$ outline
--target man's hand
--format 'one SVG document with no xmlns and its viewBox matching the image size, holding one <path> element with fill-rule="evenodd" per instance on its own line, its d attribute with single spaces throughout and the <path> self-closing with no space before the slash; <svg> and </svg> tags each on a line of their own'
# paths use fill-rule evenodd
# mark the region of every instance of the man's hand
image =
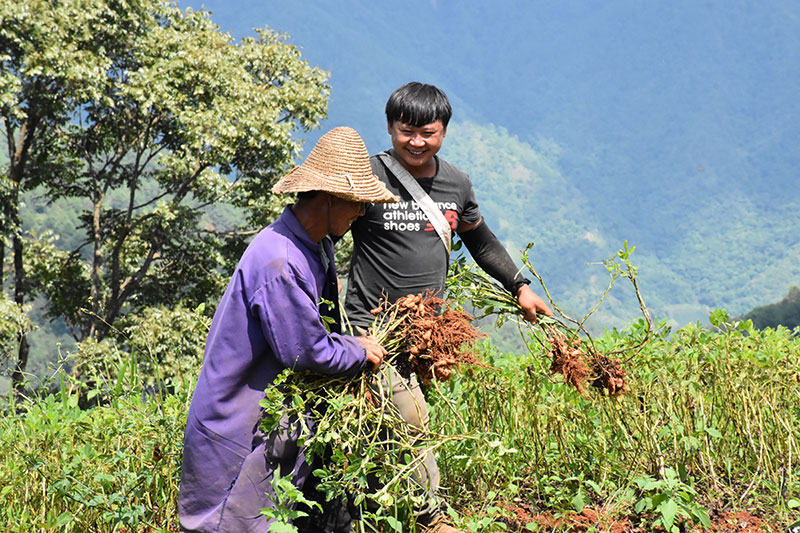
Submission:
<svg viewBox="0 0 800 533">
<path fill-rule="evenodd" d="M 543 299 L 534 293 L 527 284 L 521 286 L 517 293 L 517 298 L 525 313 L 524 319 L 532 323 L 537 323 L 537 314 L 540 313 L 550 317 L 552 316 L 552 312 Z"/>
<path fill-rule="evenodd" d="M 372 366 L 373 371 L 377 371 L 380 367 L 387 353 L 386 349 L 381 346 L 373 336 L 357 336 L 356 339 L 361 342 L 365 349 L 367 362 Z"/>
</svg>

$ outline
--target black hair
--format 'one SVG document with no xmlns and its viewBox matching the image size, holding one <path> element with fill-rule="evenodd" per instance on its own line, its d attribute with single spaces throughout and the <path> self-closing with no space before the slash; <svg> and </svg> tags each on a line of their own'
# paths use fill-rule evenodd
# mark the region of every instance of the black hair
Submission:
<svg viewBox="0 0 800 533">
<path fill-rule="evenodd" d="M 417 128 L 441 119 L 444 128 L 446 128 L 452 115 L 452 108 L 445 93 L 433 85 L 416 82 L 409 82 L 394 91 L 388 100 L 385 109 L 387 121 L 391 125 L 397 121 Z"/>
<path fill-rule="evenodd" d="M 317 196 L 320 191 L 316 190 L 309 191 L 302 191 L 297 193 L 297 201 L 307 201 L 311 200 Z"/>
</svg>

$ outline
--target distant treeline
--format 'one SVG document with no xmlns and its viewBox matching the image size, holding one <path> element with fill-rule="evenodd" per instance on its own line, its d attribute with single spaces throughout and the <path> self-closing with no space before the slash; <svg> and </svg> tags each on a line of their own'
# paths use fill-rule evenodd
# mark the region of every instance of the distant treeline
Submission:
<svg viewBox="0 0 800 533">
<path fill-rule="evenodd" d="M 753 321 L 754 326 L 759 329 L 770 328 L 774 328 L 780 325 L 792 329 L 800 327 L 800 288 L 796 286 L 791 286 L 787 296 L 779 302 L 758 307 L 755 308 L 743 316 L 745 320 L 749 319 Z"/>
</svg>

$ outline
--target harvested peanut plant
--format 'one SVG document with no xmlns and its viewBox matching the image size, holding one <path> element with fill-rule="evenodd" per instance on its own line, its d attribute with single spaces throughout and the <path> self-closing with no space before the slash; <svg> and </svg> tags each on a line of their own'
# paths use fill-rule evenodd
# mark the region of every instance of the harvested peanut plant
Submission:
<svg viewBox="0 0 800 533">
<path fill-rule="evenodd" d="M 624 394 L 629 388 L 626 371 L 624 367 L 626 360 L 615 356 L 632 357 L 646 342 L 653 324 L 639 292 L 636 279 L 636 268 L 631 265 L 628 259 L 633 248 L 624 247 L 616 256 L 603 263 L 611 276 L 611 281 L 595 307 L 580 321 L 568 317 L 553 300 L 541 277 L 530 264 L 528 257 L 532 242 L 523 253 L 523 263 L 540 284 L 556 315 L 556 319 L 541 315 L 534 325 L 523 320 L 524 312 L 517 299 L 482 271 L 468 264 L 461 258 L 454 263 L 449 280 L 450 291 L 461 295 L 462 301 L 470 301 L 474 307 L 482 313 L 479 318 L 494 315 L 499 323 L 509 320 L 516 321 L 524 338 L 524 329 L 538 329 L 543 335 L 533 335 L 542 345 L 544 355 L 551 359 L 550 374 L 563 376 L 564 382 L 576 388 L 580 394 L 587 395 L 587 384 L 609 396 Z M 647 324 L 645 336 L 634 344 L 603 353 L 596 348 L 591 336 L 584 326 L 587 319 L 598 307 L 610 290 L 614 282 L 621 277 L 625 277 L 633 284 L 640 307 Z"/>
</svg>

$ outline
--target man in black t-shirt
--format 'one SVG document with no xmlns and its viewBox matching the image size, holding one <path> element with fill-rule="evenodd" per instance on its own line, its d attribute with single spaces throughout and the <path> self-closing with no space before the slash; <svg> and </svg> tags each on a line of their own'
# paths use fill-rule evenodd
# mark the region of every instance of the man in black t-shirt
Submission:
<svg viewBox="0 0 800 533">
<path fill-rule="evenodd" d="M 436 155 L 442 145 L 452 111 L 446 95 L 435 86 L 412 82 L 397 89 L 390 97 L 386 105 L 387 127 L 394 147 L 387 151 L 421 186 L 439 208 L 453 231 L 457 233 L 478 265 L 516 296 L 524 309 L 528 320 L 535 321 L 537 313 L 553 315 L 546 303 L 528 287 L 530 281 L 521 276 L 509 255 L 481 217 L 471 182 L 467 174 Z M 373 318 L 369 311 L 377 306 L 383 293 L 387 293 L 392 301 L 405 295 L 418 293 L 428 289 L 443 290 L 449 261 L 449 256 L 439 236 L 411 195 L 378 157 L 371 157 L 372 170 L 392 193 L 402 197 L 399 203 L 369 205 L 364 215 L 351 226 L 354 246 L 345 304 L 348 319 L 353 326 L 366 328 Z"/>
<path fill-rule="evenodd" d="M 439 292 L 443 290 L 449 260 L 447 251 L 439 236 L 418 205 L 394 175 L 375 155 L 371 160 L 372 170 L 393 194 L 403 199 L 390 207 L 381 204 L 368 205 L 363 220 L 352 226 L 354 248 L 346 300 L 348 318 L 352 324 L 365 328 L 374 317 L 368 312 L 376 306 L 384 293 L 392 301 L 409 294 L 417 294 L 429 289 Z M 422 188 L 432 199 L 454 231 L 459 223 L 472 224 L 480 222 L 481 218 L 473 189 L 468 177 L 462 170 L 436 157 L 437 168 L 430 176 L 416 179 Z M 394 158 L 394 149 L 387 152 Z"/>
<path fill-rule="evenodd" d="M 468 174 L 436 156 L 442 145 L 452 110 L 446 95 L 435 86 L 412 82 L 397 89 L 390 97 L 386 105 L 387 127 L 394 147 L 385 152 L 403 167 L 430 197 L 453 231 L 457 233 L 478 265 L 518 298 L 528 320 L 535 321 L 538 313 L 553 315 L 546 303 L 529 288 L 530 281 L 522 277 L 510 256 L 482 219 Z M 386 293 L 391 302 L 409 294 L 418 294 L 428 289 L 443 292 L 449 261 L 449 250 L 412 195 L 382 160 L 380 154 L 371 158 L 372 170 L 393 194 L 402 197 L 399 203 L 367 205 L 365 214 L 353 223 L 351 228 L 354 246 L 345 301 L 346 317 L 357 332 L 365 333 L 373 317 L 370 313 Z M 392 378 L 393 401 L 408 422 L 424 428 L 429 421 L 423 394 L 413 375 L 409 384 L 400 383 L 400 376 L 395 374 Z M 435 494 L 439 484 L 439 474 L 433 454 L 429 453 L 418 479 Z M 436 520 L 438 510 L 434 507 L 422 521 Z M 457 531 L 445 525 L 437 531 Z"/>
</svg>

